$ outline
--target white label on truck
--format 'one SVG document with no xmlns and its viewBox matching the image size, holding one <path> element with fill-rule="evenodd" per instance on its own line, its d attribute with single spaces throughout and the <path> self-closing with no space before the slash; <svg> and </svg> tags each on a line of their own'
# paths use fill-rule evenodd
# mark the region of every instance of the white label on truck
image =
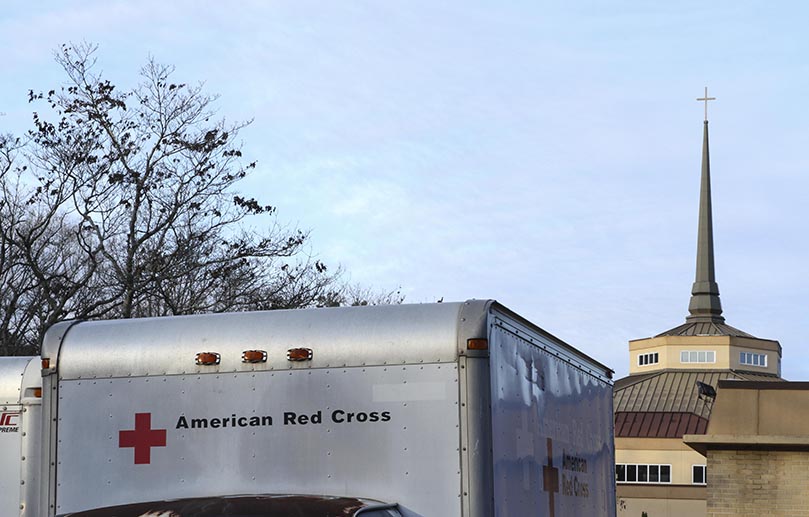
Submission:
<svg viewBox="0 0 809 517">
<path fill-rule="evenodd" d="M 447 390 L 447 384 L 438 382 L 413 382 L 402 384 L 381 384 L 373 386 L 373 400 L 377 402 L 397 402 L 411 400 L 411 401 L 442 400 L 446 399 L 448 395 Z"/>
<path fill-rule="evenodd" d="M 123 379 L 61 381 L 60 386 L 57 463 L 57 514 L 119 504 L 177 498 L 241 494 L 303 494 L 348 495 L 401 503 L 423 515 L 459 515 L 460 489 L 458 373 L 456 364 L 227 373 Z M 405 494 L 417 494 L 417 500 L 403 500 Z"/>
</svg>

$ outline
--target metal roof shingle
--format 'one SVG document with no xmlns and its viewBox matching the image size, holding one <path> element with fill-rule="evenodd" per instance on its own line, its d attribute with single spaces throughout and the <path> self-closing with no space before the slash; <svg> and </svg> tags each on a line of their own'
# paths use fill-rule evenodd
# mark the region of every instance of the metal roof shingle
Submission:
<svg viewBox="0 0 809 517">
<path fill-rule="evenodd" d="M 662 370 L 652 374 L 645 374 L 634 383 L 632 377 L 616 381 L 614 395 L 614 412 L 679 413 L 692 413 L 702 418 L 710 418 L 712 401 L 699 397 L 697 381 L 716 387 L 719 380 L 726 379 L 782 381 L 777 376 L 764 374 L 729 370 Z"/>
</svg>

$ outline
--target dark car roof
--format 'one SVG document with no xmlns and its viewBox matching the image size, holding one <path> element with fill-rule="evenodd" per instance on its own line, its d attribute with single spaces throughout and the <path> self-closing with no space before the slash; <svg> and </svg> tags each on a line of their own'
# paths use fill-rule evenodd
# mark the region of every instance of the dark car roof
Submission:
<svg viewBox="0 0 809 517">
<path fill-rule="evenodd" d="M 301 495 L 251 495 L 249 496 L 228 496 L 193 498 L 164 501 L 144 502 L 87 510 L 63 515 L 62 517 L 141 517 L 145 515 L 156 515 L 176 517 L 350 517 L 362 508 L 379 502 L 349 497 L 340 497 Z"/>
</svg>

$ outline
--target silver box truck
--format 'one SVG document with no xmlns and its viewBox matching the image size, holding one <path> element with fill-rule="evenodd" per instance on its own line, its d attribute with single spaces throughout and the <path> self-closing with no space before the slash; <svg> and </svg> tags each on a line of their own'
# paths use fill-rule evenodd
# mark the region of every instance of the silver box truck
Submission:
<svg viewBox="0 0 809 517">
<path fill-rule="evenodd" d="M 40 361 L 38 357 L 0 357 L 0 463 L 0 516 L 39 517 L 40 486 L 41 414 L 41 386 Z"/>
<path fill-rule="evenodd" d="M 111 517 L 216 515 L 263 516 L 415 516 L 432 517 L 615 516 L 614 461 L 611 370 L 494 301 L 466 302 L 238 313 L 125 320 L 58 323 L 45 334 L 42 348 L 43 438 L 41 507 L 51 516 Z"/>
</svg>

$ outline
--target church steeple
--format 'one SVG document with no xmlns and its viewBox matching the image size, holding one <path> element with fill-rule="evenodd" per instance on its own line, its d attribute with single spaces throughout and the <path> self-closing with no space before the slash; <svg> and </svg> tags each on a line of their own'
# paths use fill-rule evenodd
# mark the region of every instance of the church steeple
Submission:
<svg viewBox="0 0 809 517">
<path fill-rule="evenodd" d="M 686 321 L 675 327 L 649 338 L 630 341 L 630 377 L 640 374 L 652 374 L 648 391 L 635 390 L 636 384 L 623 384 L 620 389 L 616 383 L 616 406 L 620 408 L 618 390 L 625 388 L 624 393 L 631 404 L 622 406 L 629 409 L 616 409 L 616 415 L 623 411 L 646 411 L 651 412 L 684 411 L 683 406 L 671 405 L 672 396 L 682 397 L 683 404 L 697 401 L 698 395 L 695 388 L 691 389 L 695 374 L 702 383 L 714 384 L 717 375 L 725 375 L 740 379 L 757 379 L 762 375 L 780 378 L 781 348 L 777 341 L 761 339 L 727 324 L 723 315 L 715 274 L 707 103 L 711 99 L 705 91 L 705 96 L 697 100 L 706 102 L 706 115 L 703 130 L 703 139 L 696 266 L 696 272 Z M 658 408 L 637 405 L 651 401 L 666 402 Z M 618 434 L 618 420 L 616 420 L 616 437 Z"/>
<path fill-rule="evenodd" d="M 702 163 L 700 197 L 696 270 L 695 280 L 692 287 L 692 294 L 689 305 L 689 315 L 685 320 L 689 322 L 705 322 L 720 323 L 724 322 L 718 288 L 715 277 L 711 193 L 709 147 L 707 111 L 707 101 L 715 99 L 707 97 L 707 87 L 705 97 L 697 100 L 706 102 L 706 117 L 704 124 Z"/>
</svg>

